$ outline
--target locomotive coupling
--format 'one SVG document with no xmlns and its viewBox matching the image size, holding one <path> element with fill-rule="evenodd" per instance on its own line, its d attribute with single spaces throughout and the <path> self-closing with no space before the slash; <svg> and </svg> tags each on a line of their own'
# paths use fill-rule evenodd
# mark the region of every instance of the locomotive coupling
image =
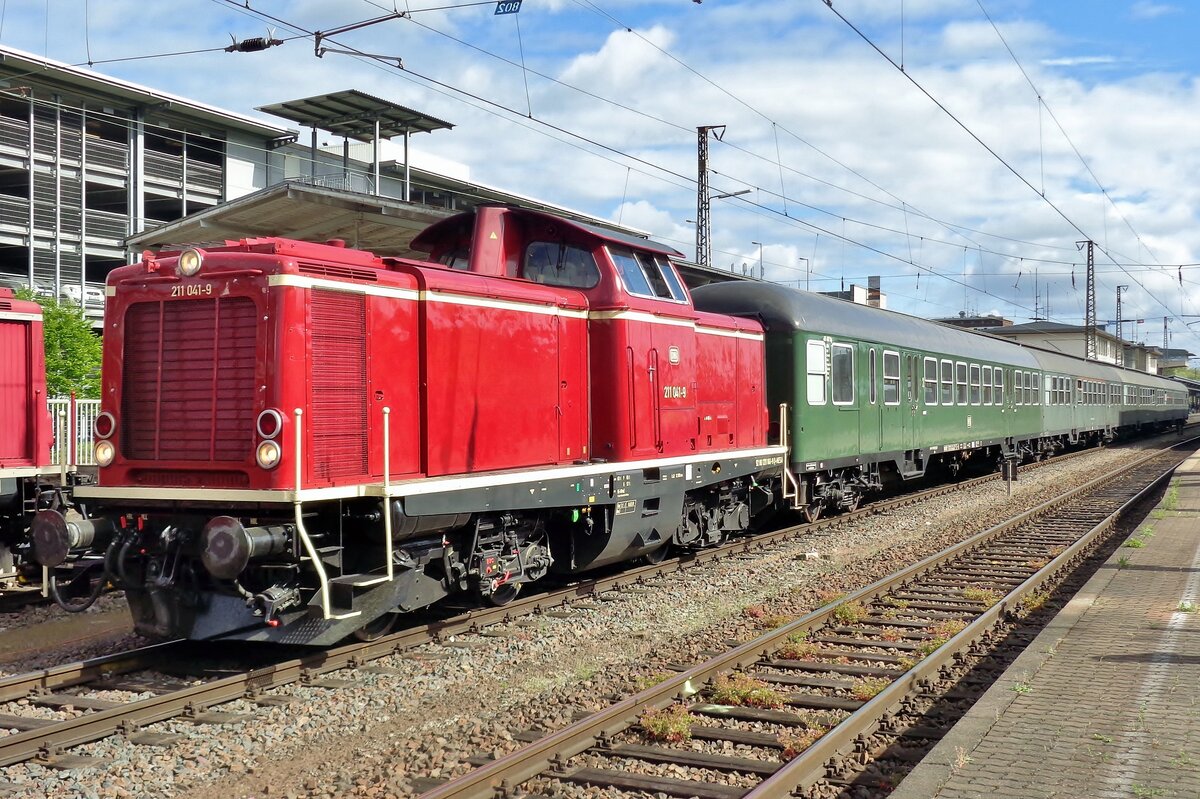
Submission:
<svg viewBox="0 0 1200 799">
<path fill-rule="evenodd" d="M 57 510 L 47 509 L 36 513 L 31 523 L 32 555 L 37 564 L 52 568 L 64 562 L 70 553 L 90 549 L 97 539 L 106 540 L 116 530 L 111 520 L 102 518 L 88 520 L 69 510 L 67 516 Z"/>
<path fill-rule="evenodd" d="M 228 516 L 218 516 L 210 520 L 204 527 L 201 538 L 201 560 L 206 570 L 216 579 L 234 579 L 244 570 L 252 559 L 283 553 L 287 550 L 293 529 L 288 525 L 262 526 L 246 528 L 236 519 Z"/>
</svg>

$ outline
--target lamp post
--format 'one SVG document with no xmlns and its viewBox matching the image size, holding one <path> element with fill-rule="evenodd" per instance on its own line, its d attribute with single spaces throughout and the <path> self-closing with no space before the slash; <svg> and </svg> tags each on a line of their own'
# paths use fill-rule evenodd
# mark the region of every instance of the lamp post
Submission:
<svg viewBox="0 0 1200 799">
<path fill-rule="evenodd" d="M 764 246 L 762 242 L 752 241 L 751 244 L 759 246 L 759 278 L 763 279 L 765 275 L 763 260 L 763 248 Z"/>
<path fill-rule="evenodd" d="M 811 266 L 809 258 L 801 256 L 798 256 L 798 260 L 804 261 L 806 269 L 806 283 L 805 290 L 810 291 Z"/>
</svg>

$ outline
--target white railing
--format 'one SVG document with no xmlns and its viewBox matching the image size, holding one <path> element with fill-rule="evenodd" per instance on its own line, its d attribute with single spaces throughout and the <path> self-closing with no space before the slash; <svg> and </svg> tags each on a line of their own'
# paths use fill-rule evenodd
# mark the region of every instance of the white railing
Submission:
<svg viewBox="0 0 1200 799">
<path fill-rule="evenodd" d="M 77 399 L 73 397 L 53 398 L 47 401 L 52 420 L 54 445 L 51 454 L 51 464 L 60 467 L 94 466 L 93 424 L 100 410 L 100 399 Z"/>
</svg>

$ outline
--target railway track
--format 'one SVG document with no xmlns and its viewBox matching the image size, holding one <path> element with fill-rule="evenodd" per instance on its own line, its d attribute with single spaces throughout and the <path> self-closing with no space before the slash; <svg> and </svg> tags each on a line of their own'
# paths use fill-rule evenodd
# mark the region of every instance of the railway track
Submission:
<svg viewBox="0 0 1200 799">
<path fill-rule="evenodd" d="M 528 614 L 558 611 L 571 604 L 610 591 L 634 588 L 651 577 L 696 567 L 718 558 L 742 555 L 791 538 L 800 529 L 810 531 L 826 529 L 891 508 L 956 491 L 997 477 L 992 475 L 880 502 L 850 514 L 780 530 L 618 574 L 578 583 L 517 601 L 502 608 L 475 609 L 431 621 L 372 642 L 361 642 L 280 660 L 278 648 L 272 649 L 257 667 L 235 669 L 218 664 L 181 673 L 180 663 L 196 664 L 200 649 L 185 642 L 174 642 L 0 680 L 0 728 L 13 731 L 0 739 L 0 767 L 28 760 L 61 769 L 104 765 L 95 759 L 72 754 L 69 748 L 112 735 L 121 735 L 141 745 L 168 745 L 172 738 L 143 729 L 156 722 L 177 717 L 198 724 L 235 722 L 239 718 L 212 708 L 241 698 L 260 705 L 277 705 L 289 700 L 278 690 L 292 684 L 335 689 L 347 683 L 323 676 L 342 669 L 377 669 L 370 662 L 449 637 L 469 633 Z M 68 719 L 29 715 L 29 707 L 78 713 Z"/>
<path fill-rule="evenodd" d="M 479 768 L 425 793 L 421 799 L 473 799 L 518 795 L 561 795 L 575 785 L 640 795 L 655 794 L 706 799 L 763 799 L 789 796 L 820 783 L 846 784 L 873 752 L 900 737 L 935 739 L 942 733 L 937 727 L 920 727 L 921 712 L 949 673 L 993 644 L 993 631 L 1005 620 L 1039 607 L 1052 587 L 1108 532 L 1122 512 L 1166 478 L 1184 456 L 1170 452 L 1150 456 L 1101 478 L 771 632 L 724 652 L 556 732 L 523 734 L 528 745 L 497 760 L 476 759 Z M 753 754 L 733 756 L 722 750 L 729 743 Z"/>
</svg>

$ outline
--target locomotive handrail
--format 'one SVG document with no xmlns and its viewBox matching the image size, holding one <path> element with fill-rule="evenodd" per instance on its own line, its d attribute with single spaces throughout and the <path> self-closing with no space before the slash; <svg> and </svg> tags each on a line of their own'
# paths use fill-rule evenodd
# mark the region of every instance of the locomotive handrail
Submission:
<svg viewBox="0 0 1200 799">
<path fill-rule="evenodd" d="M 294 457 L 295 461 L 295 491 L 293 501 L 294 517 L 297 533 L 306 552 L 313 564 L 320 581 L 320 593 L 323 618 L 327 620 L 333 618 L 330 608 L 329 588 L 327 575 L 304 524 L 301 511 L 302 501 L 302 431 L 301 418 L 304 410 L 297 407 L 294 411 L 295 437 Z"/>
<path fill-rule="evenodd" d="M 390 493 L 390 409 L 387 405 L 382 408 L 383 418 L 383 446 L 384 494 L 382 498 L 385 536 L 385 557 L 387 578 L 390 582 L 394 577 L 394 569 L 392 552 L 393 538 Z"/>
<path fill-rule="evenodd" d="M 793 499 L 792 508 L 797 509 L 802 507 L 799 502 L 801 490 L 801 485 L 790 469 L 791 458 L 790 432 L 788 422 L 788 403 L 780 403 L 780 443 L 785 449 L 784 463 L 782 465 L 782 494 L 784 499 Z"/>
</svg>

